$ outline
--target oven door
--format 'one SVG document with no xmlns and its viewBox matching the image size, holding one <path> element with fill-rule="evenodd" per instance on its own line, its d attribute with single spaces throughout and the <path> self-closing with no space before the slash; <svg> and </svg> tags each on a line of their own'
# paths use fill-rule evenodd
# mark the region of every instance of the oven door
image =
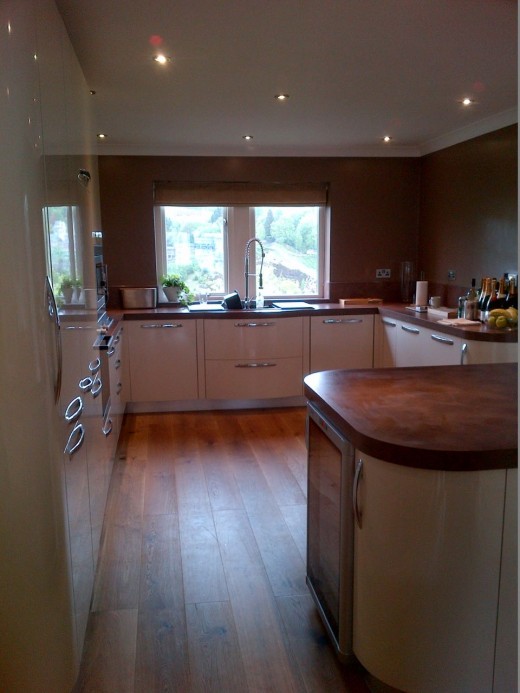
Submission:
<svg viewBox="0 0 520 693">
<path fill-rule="evenodd" d="M 354 539 L 352 501 L 352 490 L 354 471 L 354 448 L 310 402 L 307 408 L 308 491 L 307 530 L 307 583 L 329 634 L 341 659 L 346 660 L 352 658 L 353 564 L 353 543 Z"/>
</svg>

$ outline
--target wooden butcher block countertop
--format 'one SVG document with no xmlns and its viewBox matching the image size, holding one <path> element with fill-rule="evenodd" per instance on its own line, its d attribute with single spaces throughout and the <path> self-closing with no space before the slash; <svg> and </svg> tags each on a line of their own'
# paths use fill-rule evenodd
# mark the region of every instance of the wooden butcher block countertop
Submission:
<svg viewBox="0 0 520 693">
<path fill-rule="evenodd" d="M 331 423 L 360 451 L 386 461 L 419 468 L 454 471 L 468 471 L 517 467 L 517 364 L 480 365 L 322 371 L 305 377 L 305 393 L 309 401 L 314 402 Z"/>
</svg>

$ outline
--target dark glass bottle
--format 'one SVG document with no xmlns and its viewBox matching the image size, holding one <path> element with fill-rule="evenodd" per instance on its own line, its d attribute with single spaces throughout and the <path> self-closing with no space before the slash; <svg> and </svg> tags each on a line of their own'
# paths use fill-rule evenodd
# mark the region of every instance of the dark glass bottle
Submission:
<svg viewBox="0 0 520 693">
<path fill-rule="evenodd" d="M 464 318 L 470 320 L 474 320 L 478 319 L 478 307 L 477 303 L 478 295 L 475 287 L 476 281 L 473 277 L 471 287 L 468 291 L 466 295 L 466 299 L 464 303 Z"/>
<path fill-rule="evenodd" d="M 482 279 L 482 286 L 479 298 L 477 309 L 477 318 L 483 322 L 485 321 L 484 315 L 485 309 L 486 304 L 489 299 L 490 291 L 490 284 L 491 280 L 488 276 Z"/>
<path fill-rule="evenodd" d="M 491 281 L 489 297 L 484 307 L 484 314 L 483 321 L 485 322 L 489 315 L 490 311 L 500 307 L 498 302 L 497 293 L 497 281 L 495 277 Z"/>
<path fill-rule="evenodd" d="M 505 301 L 504 307 L 508 308 L 509 307 L 513 307 L 518 309 L 518 300 L 516 283 L 514 278 L 509 279 L 509 286 Z"/>
</svg>

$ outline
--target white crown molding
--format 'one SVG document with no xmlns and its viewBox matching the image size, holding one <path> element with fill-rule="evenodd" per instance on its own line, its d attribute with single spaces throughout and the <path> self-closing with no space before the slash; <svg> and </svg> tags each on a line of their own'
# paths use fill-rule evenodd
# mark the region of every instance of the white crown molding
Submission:
<svg viewBox="0 0 520 693">
<path fill-rule="evenodd" d="M 446 148 L 488 133 L 518 123 L 518 108 L 516 107 L 473 123 L 464 127 L 430 140 L 422 144 L 419 149 L 421 156 Z"/>
</svg>

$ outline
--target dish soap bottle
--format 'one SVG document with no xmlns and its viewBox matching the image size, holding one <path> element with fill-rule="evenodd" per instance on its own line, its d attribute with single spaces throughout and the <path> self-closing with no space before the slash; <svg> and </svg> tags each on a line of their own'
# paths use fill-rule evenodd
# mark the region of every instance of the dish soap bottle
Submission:
<svg viewBox="0 0 520 693">
<path fill-rule="evenodd" d="M 259 287 L 258 292 L 256 298 L 256 304 L 255 304 L 257 309 L 263 309 L 264 307 L 264 296 L 262 291 Z"/>
</svg>

